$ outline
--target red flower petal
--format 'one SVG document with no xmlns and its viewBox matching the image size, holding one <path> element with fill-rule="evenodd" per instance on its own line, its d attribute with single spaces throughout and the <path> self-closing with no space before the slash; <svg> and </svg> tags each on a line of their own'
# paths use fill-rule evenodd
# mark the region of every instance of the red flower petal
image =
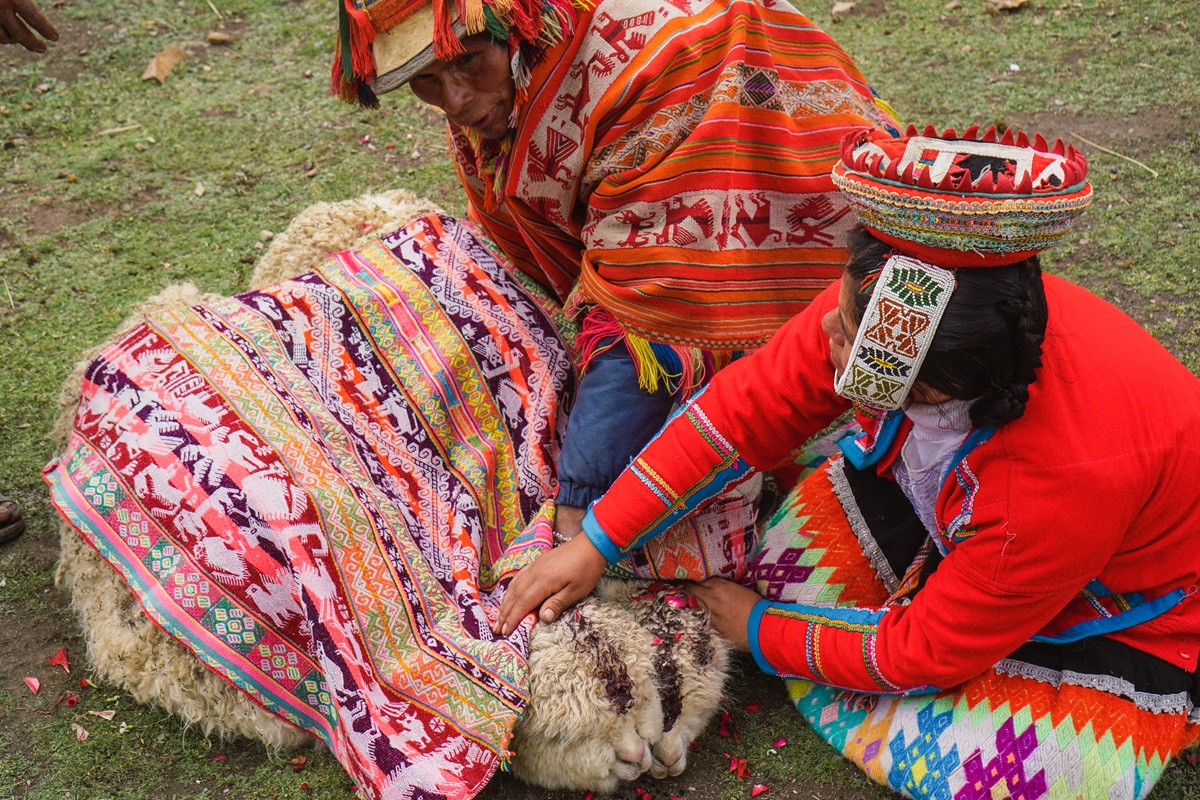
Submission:
<svg viewBox="0 0 1200 800">
<path fill-rule="evenodd" d="M 583 796 L 582 800 L 592 800 L 594 795 L 594 792 L 590 791 Z"/>
<path fill-rule="evenodd" d="M 70 671 L 67 653 L 67 648 L 64 646 L 58 650 L 55 654 L 48 659 L 48 664 L 52 666 L 61 666 L 68 674 Z"/>
<path fill-rule="evenodd" d="M 298 772 L 306 768 L 307 760 L 305 756 L 299 756 L 289 760 L 294 772 Z"/>
<path fill-rule="evenodd" d="M 219 753 L 213 756 L 213 762 L 221 762 L 226 761 L 228 757 L 226 753 Z"/>
<path fill-rule="evenodd" d="M 71 692 L 67 692 L 64 699 L 65 704 L 69 707 L 73 707 L 77 705 L 79 701 L 79 698 L 77 694 Z"/>
<path fill-rule="evenodd" d="M 787 744 L 787 739 L 784 737 L 780 737 L 773 743 L 773 747 L 777 749 L 781 748 Z"/>
<path fill-rule="evenodd" d="M 757 797 L 762 794 L 767 793 L 770 791 L 769 787 L 761 784 L 757 784 L 753 786 L 751 793 L 751 798 Z"/>
<path fill-rule="evenodd" d="M 40 689 L 40 682 L 36 677 L 26 676 L 24 682 L 33 694 L 37 694 Z"/>
<path fill-rule="evenodd" d="M 758 700 L 755 700 L 751 702 L 744 705 L 745 710 L 753 713 L 757 713 L 760 709 L 760 704 Z"/>
<path fill-rule="evenodd" d="M 750 777 L 750 770 L 748 766 L 746 757 L 738 760 L 737 765 L 736 776 L 740 779 L 744 779 Z"/>
</svg>

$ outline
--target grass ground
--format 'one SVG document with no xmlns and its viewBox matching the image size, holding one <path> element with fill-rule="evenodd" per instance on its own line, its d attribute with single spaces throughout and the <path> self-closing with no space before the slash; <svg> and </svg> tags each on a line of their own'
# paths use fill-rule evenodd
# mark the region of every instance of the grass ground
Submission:
<svg viewBox="0 0 1200 800">
<path fill-rule="evenodd" d="M 78 689 L 88 667 L 64 598 L 53 586 L 55 523 L 38 471 L 54 454 L 46 437 L 59 387 L 77 354 L 105 337 L 133 304 L 173 282 L 192 279 L 202 290 L 229 293 L 244 287 L 266 230 L 277 231 L 310 203 L 403 186 L 461 212 L 463 200 L 449 165 L 438 119 L 406 94 L 386 97 L 382 114 L 337 104 L 325 91 L 334 3 L 315 0 L 88 0 L 43 2 L 63 37 L 43 58 L 5 47 L 0 60 L 0 489 L 23 504 L 30 528 L 23 540 L 0 549 L 0 798 L 350 798 L 350 783 L 329 755 L 312 750 L 303 769 L 254 745 L 214 742 L 105 685 Z M 1161 0 L 1028 2 L 1012 12 L 988 13 L 982 0 L 865 0 L 835 23 L 827 0 L 801 6 L 847 48 L 904 119 L 960 128 L 976 122 L 1017 125 L 1074 140 L 1091 159 L 1097 201 L 1067 244 L 1047 258 L 1049 268 L 1083 283 L 1129 311 L 1191 368 L 1200 373 L 1200 207 L 1194 199 L 1200 180 L 1200 60 L 1195 56 L 1200 25 L 1192 4 Z M 886 797 L 801 726 L 779 687 L 745 664 L 728 701 L 743 734 L 737 741 L 709 732 L 682 779 L 646 787 L 656 795 L 708 800 L 748 797 L 752 782 L 772 786 L 772 797 Z M 1200 768 L 1185 762 L 1170 769 L 1153 800 L 1200 798 Z M 139 78 L 150 57 L 171 44 L 188 53 L 163 84 Z M 486 795 L 554 800 L 576 796 L 531 790 L 502 776 Z M 731 776 L 724 753 L 750 758 L 752 781 Z M 66 645 L 74 663 L 71 675 L 49 668 L 45 659 Z M 42 714 L 67 687 L 80 692 L 80 705 Z M 214 30 L 233 37 L 228 45 L 204 44 Z M 39 676 L 43 690 L 31 696 L 22 678 Z M 71 725 L 86 727 L 91 736 L 78 742 Z M 782 735 L 789 744 L 772 755 L 771 744 Z M 114 710 L 111 722 L 86 712 Z M 756 714 L 743 706 L 760 699 Z"/>
</svg>

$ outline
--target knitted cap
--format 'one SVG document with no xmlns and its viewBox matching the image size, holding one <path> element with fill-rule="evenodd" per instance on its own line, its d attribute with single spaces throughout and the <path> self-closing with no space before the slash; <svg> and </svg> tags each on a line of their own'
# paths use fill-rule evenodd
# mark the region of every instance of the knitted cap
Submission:
<svg viewBox="0 0 1200 800">
<path fill-rule="evenodd" d="M 1031 141 L 1025 133 L 1006 130 L 1001 137 L 993 126 L 980 136 L 978 127 L 971 127 L 958 136 L 952 128 L 939 135 L 931 125 L 921 133 L 911 125 L 903 138 L 894 139 L 879 131 L 858 131 L 843 138 L 840 161 L 831 175 L 860 221 L 873 234 L 911 256 L 945 267 L 988 267 L 1018 262 L 1056 244 L 1091 201 L 1092 189 L 1086 179 L 1087 161 L 1077 150 L 1058 139 L 1051 148 L 1040 134 Z"/>
</svg>

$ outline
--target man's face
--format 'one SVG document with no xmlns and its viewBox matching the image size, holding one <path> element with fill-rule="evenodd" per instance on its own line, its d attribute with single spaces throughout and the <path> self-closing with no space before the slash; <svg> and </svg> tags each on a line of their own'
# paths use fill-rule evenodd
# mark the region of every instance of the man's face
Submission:
<svg viewBox="0 0 1200 800">
<path fill-rule="evenodd" d="M 446 61 L 437 61 L 412 78 L 409 85 L 418 98 L 443 110 L 451 122 L 459 127 L 471 129 L 485 139 L 500 139 L 507 133 L 515 97 L 515 85 L 512 77 L 507 45 L 494 41 L 487 33 L 470 36 L 463 43 L 466 52 Z"/>
</svg>

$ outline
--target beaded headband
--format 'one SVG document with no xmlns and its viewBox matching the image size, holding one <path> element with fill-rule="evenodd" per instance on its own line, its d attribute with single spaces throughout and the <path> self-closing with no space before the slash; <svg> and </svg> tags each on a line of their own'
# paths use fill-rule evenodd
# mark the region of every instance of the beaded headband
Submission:
<svg viewBox="0 0 1200 800">
<path fill-rule="evenodd" d="M 900 251 L 885 262 L 853 342 L 849 361 L 834 385 L 838 394 L 880 410 L 900 409 L 914 384 L 957 283 L 952 269 L 999 266 L 1019 262 L 1057 243 L 1091 201 L 1092 191 L 1086 179 L 1087 164 L 1082 154 L 1059 140 L 1050 148 L 1040 134 L 1031 142 L 1026 133 L 1008 130 L 1000 138 L 993 127 L 980 136 L 975 126 L 958 137 L 952 129 L 938 135 L 931 125 L 921 133 L 911 126 L 904 138 L 894 139 L 879 131 L 858 131 L 843 138 L 841 160 L 833 169 L 832 178 L 865 228 Z"/>
<path fill-rule="evenodd" d="M 954 273 L 907 256 L 897 254 L 888 258 L 876 282 L 862 321 L 858 328 L 847 365 L 836 380 L 835 391 L 840 395 L 878 409 L 896 409 L 901 407 L 916 380 L 921 365 L 956 285 Z"/>
</svg>

